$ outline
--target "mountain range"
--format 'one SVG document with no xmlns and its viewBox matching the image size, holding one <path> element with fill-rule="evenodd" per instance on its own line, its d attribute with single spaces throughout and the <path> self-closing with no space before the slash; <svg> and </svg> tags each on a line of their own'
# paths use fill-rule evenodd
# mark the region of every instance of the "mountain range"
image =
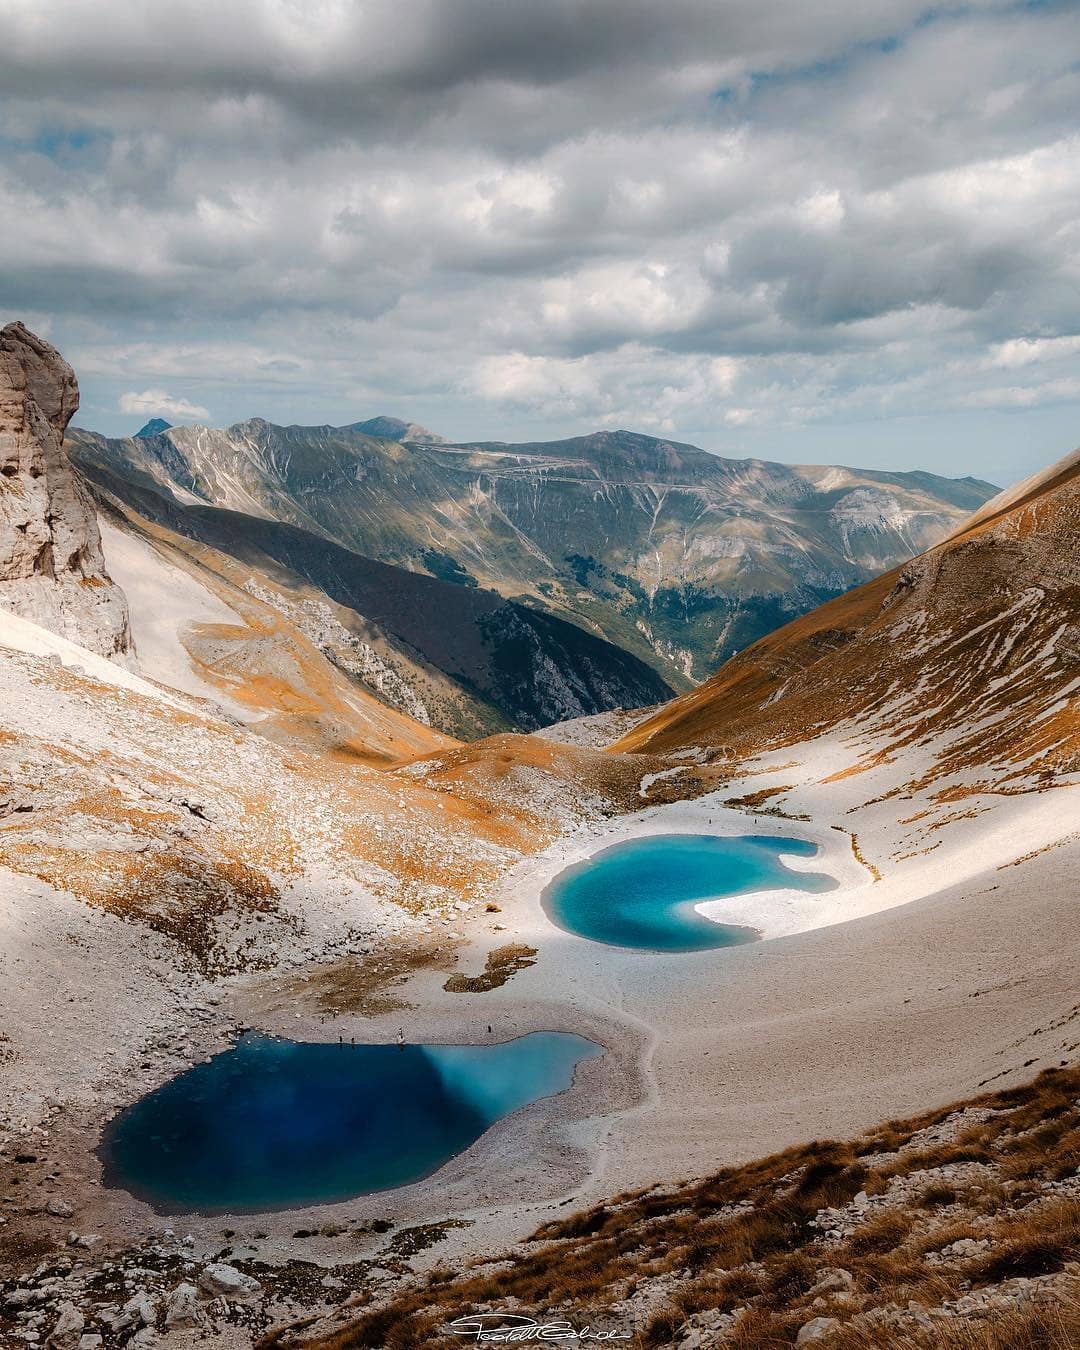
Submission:
<svg viewBox="0 0 1080 1350">
<path fill-rule="evenodd" d="M 131 439 L 108 439 L 82 430 L 68 435 L 71 457 L 85 472 L 150 486 L 182 506 L 213 506 L 295 527 L 360 555 L 463 586 L 486 589 L 573 622 L 647 662 L 675 690 L 690 688 L 730 655 L 779 625 L 930 546 L 997 491 L 981 480 L 723 458 L 691 446 L 626 431 L 601 432 L 553 443 L 450 445 L 420 428 L 393 419 L 376 418 L 346 427 L 277 426 L 257 418 L 224 429 L 150 426 Z"/>
</svg>

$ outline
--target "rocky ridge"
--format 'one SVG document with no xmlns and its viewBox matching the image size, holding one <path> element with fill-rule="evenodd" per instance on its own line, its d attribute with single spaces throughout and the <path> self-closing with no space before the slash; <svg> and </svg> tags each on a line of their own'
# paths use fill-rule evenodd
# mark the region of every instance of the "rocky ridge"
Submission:
<svg viewBox="0 0 1080 1350">
<path fill-rule="evenodd" d="M 415 439 L 416 431 L 386 418 L 344 427 L 278 426 L 257 418 L 227 428 L 175 427 L 141 439 L 108 439 L 83 430 L 71 432 L 73 453 L 80 465 L 156 486 L 181 503 L 217 506 L 295 526 L 363 555 L 466 586 L 486 587 L 574 621 L 651 663 L 676 690 L 687 687 L 764 633 L 935 543 L 995 492 L 991 485 L 970 479 L 726 459 L 698 448 L 626 431 L 606 431 L 552 443 L 450 445 Z"/>
<path fill-rule="evenodd" d="M 66 427 L 80 403 L 75 373 L 52 346 L 15 321 L 0 331 L 0 606 L 109 658 L 130 662 L 134 654 L 126 598 L 107 572 L 93 503 L 68 460 L 63 444 Z"/>
</svg>

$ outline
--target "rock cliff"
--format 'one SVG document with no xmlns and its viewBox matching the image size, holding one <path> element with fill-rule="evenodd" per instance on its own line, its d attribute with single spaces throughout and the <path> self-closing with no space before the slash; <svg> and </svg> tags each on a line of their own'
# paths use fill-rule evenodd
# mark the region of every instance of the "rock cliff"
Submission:
<svg viewBox="0 0 1080 1350">
<path fill-rule="evenodd" d="M 0 606 L 100 654 L 127 664 L 133 657 L 127 600 L 106 570 L 98 524 L 92 502 L 62 448 L 65 430 L 80 401 L 74 372 L 54 348 L 17 321 L 0 330 Z"/>
</svg>

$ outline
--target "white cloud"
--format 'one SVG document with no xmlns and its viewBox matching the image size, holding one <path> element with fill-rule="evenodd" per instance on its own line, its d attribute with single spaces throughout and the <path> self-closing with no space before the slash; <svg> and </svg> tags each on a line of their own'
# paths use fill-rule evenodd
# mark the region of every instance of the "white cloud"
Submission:
<svg viewBox="0 0 1080 1350">
<path fill-rule="evenodd" d="M 1080 336 L 1064 336 L 1055 338 L 1014 339 L 994 346 L 991 357 L 991 365 L 1010 369 L 1023 367 L 1038 363 L 1080 356 Z"/>
<path fill-rule="evenodd" d="M 800 458 L 807 427 L 898 423 L 914 413 L 972 418 L 955 460 L 986 443 L 985 410 L 1064 404 L 1080 332 L 1079 8 L 982 0 L 944 7 L 922 0 L 830 0 L 829 5 L 792 5 L 789 0 L 573 0 L 528 6 L 485 0 L 458 7 L 435 1 L 174 0 L 135 25 L 121 0 L 0 0 L 0 216 L 21 226 L 0 233 L 0 318 L 34 316 L 79 368 L 86 423 L 120 431 L 119 414 L 152 415 L 344 422 L 390 410 L 455 437 L 573 435 L 592 422 L 657 428 L 673 437 Z"/>
<path fill-rule="evenodd" d="M 599 414 L 605 412 L 600 384 L 587 359 L 570 360 L 532 356 L 517 352 L 483 359 L 466 383 L 468 390 L 487 400 L 510 407 L 554 410 L 568 415 Z"/>
<path fill-rule="evenodd" d="M 1017 408 L 1034 407 L 1049 403 L 1074 400 L 1080 397 L 1080 378 L 1072 377 L 1052 380 L 1024 386 L 993 387 L 975 391 L 964 400 L 972 406 L 983 407 Z"/>
<path fill-rule="evenodd" d="M 209 409 L 181 398 L 175 397 L 160 389 L 148 389 L 141 392 L 127 392 L 120 395 L 118 402 L 119 410 L 125 414 L 152 417 L 157 416 L 174 417 L 178 419 L 209 419 Z"/>
</svg>

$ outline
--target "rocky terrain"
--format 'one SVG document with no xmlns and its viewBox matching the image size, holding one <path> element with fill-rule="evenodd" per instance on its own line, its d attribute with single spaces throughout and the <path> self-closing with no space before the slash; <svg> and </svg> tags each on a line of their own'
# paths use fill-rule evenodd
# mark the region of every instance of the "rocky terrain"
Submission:
<svg viewBox="0 0 1080 1350">
<path fill-rule="evenodd" d="M 61 1176 L 28 1153 L 17 1165 L 41 1219 L 40 1260 L 0 1283 L 0 1332 L 14 1345 L 46 1344 L 64 1350 L 195 1343 L 402 1349 L 445 1342 L 450 1322 L 483 1316 L 490 1328 L 542 1306 L 544 1322 L 632 1335 L 632 1345 L 666 1350 L 820 1344 L 846 1350 L 874 1347 L 1070 1350 L 1080 1330 L 1080 1074 L 1076 1069 L 1046 1071 L 1030 1086 L 976 1098 L 884 1125 L 854 1140 L 815 1142 L 689 1183 L 654 1185 L 545 1224 L 512 1250 L 459 1268 L 437 1260 L 451 1224 L 399 1228 L 390 1219 L 325 1233 L 356 1253 L 329 1269 L 302 1259 L 268 1265 L 225 1228 L 213 1246 L 168 1226 L 152 1241 L 123 1245 L 95 1261 L 100 1239 L 80 1231 Z M 411 1260 L 428 1251 L 435 1264 L 418 1280 Z"/>
<path fill-rule="evenodd" d="M 105 656 L 127 659 L 133 652 L 125 598 L 107 574 L 93 502 L 68 462 L 63 446 L 64 433 L 80 402 L 75 374 L 52 346 L 17 322 L 0 330 L 0 605 Z"/>
<path fill-rule="evenodd" d="M 554 443 L 446 445 L 430 434 L 384 418 L 347 427 L 281 427 L 255 419 L 224 429 L 177 427 L 126 441 L 73 432 L 72 451 L 79 464 L 154 483 L 185 504 L 202 503 L 291 524 L 364 555 L 468 586 L 484 586 L 568 617 L 653 664 L 667 682 L 680 689 L 710 674 L 726 657 L 782 623 L 936 543 L 996 490 L 987 483 L 915 474 L 725 459 L 696 448 L 625 431 L 599 433 Z"/>
</svg>

